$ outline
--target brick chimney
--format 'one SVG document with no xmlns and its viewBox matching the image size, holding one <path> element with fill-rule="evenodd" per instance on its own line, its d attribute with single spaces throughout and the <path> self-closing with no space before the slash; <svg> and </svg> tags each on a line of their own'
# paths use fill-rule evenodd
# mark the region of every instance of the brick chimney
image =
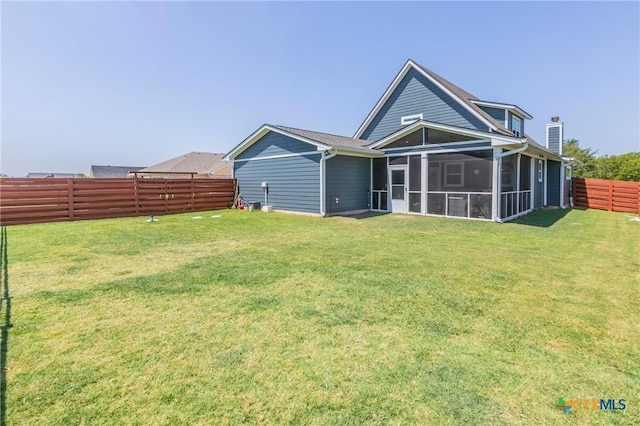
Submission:
<svg viewBox="0 0 640 426">
<path fill-rule="evenodd" d="M 546 125 L 546 147 L 551 150 L 559 154 L 559 155 L 563 155 L 563 151 L 564 123 L 559 120 L 561 119 L 557 116 L 555 117 L 551 117 L 551 123 Z"/>
</svg>

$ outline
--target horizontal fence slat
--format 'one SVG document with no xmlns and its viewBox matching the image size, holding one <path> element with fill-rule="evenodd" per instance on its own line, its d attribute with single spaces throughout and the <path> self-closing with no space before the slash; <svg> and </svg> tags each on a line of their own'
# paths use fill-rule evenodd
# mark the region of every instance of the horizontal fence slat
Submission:
<svg viewBox="0 0 640 426">
<path fill-rule="evenodd" d="M 233 179 L 183 179 L 111 178 L 107 179 L 85 178 L 50 178 L 46 179 L 0 178 L 0 225 L 11 225 L 138 216 L 214 210 L 230 207 L 235 197 L 237 182 Z"/>
<path fill-rule="evenodd" d="M 640 183 L 633 182 L 577 178 L 573 180 L 573 197 L 575 206 L 591 208 L 611 211 L 635 213 L 640 215 Z"/>
</svg>

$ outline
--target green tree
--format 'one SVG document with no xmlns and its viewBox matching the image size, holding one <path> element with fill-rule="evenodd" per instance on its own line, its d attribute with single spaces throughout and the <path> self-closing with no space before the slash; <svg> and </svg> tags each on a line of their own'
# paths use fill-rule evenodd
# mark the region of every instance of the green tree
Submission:
<svg viewBox="0 0 640 426">
<path fill-rule="evenodd" d="M 584 178 L 597 178 L 597 156 L 596 158 L 597 151 L 594 151 L 589 148 L 581 148 L 577 139 L 569 139 L 563 143 L 563 152 L 564 156 L 575 158 L 580 161 L 581 165 L 574 166 L 573 173 L 573 177 Z"/>
<path fill-rule="evenodd" d="M 640 182 L 640 152 L 625 153 L 627 154 L 601 157 L 597 159 L 597 177 L 603 179 L 619 180 Z"/>
<path fill-rule="evenodd" d="M 578 139 L 569 139 L 563 143 L 563 154 L 568 157 L 572 157 L 577 159 L 583 164 L 574 166 L 573 173 L 573 177 L 584 178 L 591 178 L 615 180 L 633 181 L 640 182 L 640 152 L 633 152 L 620 155 L 597 157 L 597 152 L 590 149 L 580 147 Z"/>
</svg>

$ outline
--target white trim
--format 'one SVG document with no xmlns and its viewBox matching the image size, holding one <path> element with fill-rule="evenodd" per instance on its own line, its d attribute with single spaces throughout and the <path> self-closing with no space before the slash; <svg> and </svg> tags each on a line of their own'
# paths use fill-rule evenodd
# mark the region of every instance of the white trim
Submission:
<svg viewBox="0 0 640 426">
<path fill-rule="evenodd" d="M 508 121 L 509 117 L 509 111 L 508 109 L 504 109 L 505 113 L 504 127 L 507 129 L 509 129 Z"/>
<path fill-rule="evenodd" d="M 493 159 L 492 182 L 492 221 L 498 221 L 499 217 L 500 200 L 501 186 L 501 164 L 502 160 L 501 151 L 499 148 L 493 148 Z"/>
<path fill-rule="evenodd" d="M 409 164 L 407 158 L 407 164 L 403 164 L 391 165 L 388 166 L 388 202 L 391 203 L 391 207 L 390 211 L 393 213 L 409 213 L 409 202 L 408 197 L 409 189 Z M 403 191 L 404 193 L 404 203 L 405 211 L 393 211 L 393 188 L 392 173 L 395 171 L 403 171 L 404 175 Z M 395 186 L 401 186 L 396 184 Z"/>
<path fill-rule="evenodd" d="M 382 149 L 383 146 L 394 142 L 408 134 L 416 130 L 420 127 L 424 127 L 465 136 L 471 136 L 480 138 L 484 140 L 489 139 L 494 143 L 494 141 L 503 141 L 509 144 L 524 143 L 526 138 L 520 138 L 481 131 L 469 129 L 448 125 L 432 122 L 426 120 L 422 120 L 399 130 L 369 146 L 369 148 L 376 149 Z"/>
<path fill-rule="evenodd" d="M 378 158 L 383 156 L 383 152 L 377 153 L 365 153 L 361 152 L 353 151 L 337 148 L 335 148 L 336 151 L 338 155 L 367 158 Z"/>
<path fill-rule="evenodd" d="M 411 68 L 413 68 L 429 80 L 477 118 L 490 129 L 497 130 L 496 126 L 489 121 L 473 108 L 443 85 L 424 71 L 415 63 L 409 59 L 402 68 L 368 116 L 358 129 L 353 138 L 359 139 L 364 131 L 375 117 L 397 87 L 402 79 L 404 78 Z"/>
<path fill-rule="evenodd" d="M 326 214 L 326 160 L 330 159 L 337 155 L 337 151 L 327 154 L 328 150 L 322 153 L 320 161 L 320 213 L 323 218 Z"/>
<path fill-rule="evenodd" d="M 270 125 L 265 124 L 258 129 L 223 157 L 223 160 L 235 160 L 235 157 L 243 152 L 263 137 L 270 131 L 289 137 L 314 146 L 320 150 L 326 150 L 331 148 L 330 146 L 298 135 Z"/>
<path fill-rule="evenodd" d="M 233 161 L 238 163 L 243 162 L 261 160 L 267 160 L 281 158 L 294 157 L 301 156 L 305 156 L 317 154 L 322 154 L 322 151 L 305 151 L 307 152 L 275 155 L 260 157 L 256 157 L 244 159 L 237 159 Z"/>
<path fill-rule="evenodd" d="M 495 147 L 489 146 L 483 146 L 481 147 L 475 147 L 459 148 L 457 149 L 453 148 L 449 149 L 429 150 L 419 150 L 399 153 L 395 154 L 394 152 L 385 153 L 383 157 L 389 157 L 408 156 L 422 154 L 422 153 L 431 154 L 453 153 L 460 152 L 492 149 Z"/>
<path fill-rule="evenodd" d="M 545 147 L 556 155 L 562 157 L 564 132 L 564 122 L 558 122 L 546 124 L 545 131 L 546 131 L 545 140 Z M 549 128 L 559 127 L 559 152 L 552 151 L 549 147 Z"/>
<path fill-rule="evenodd" d="M 481 106 L 485 106 L 495 108 L 508 110 L 512 110 L 518 113 L 522 118 L 529 119 L 533 119 L 533 117 L 525 111 L 520 108 L 516 105 L 512 104 L 504 104 L 495 102 L 491 102 L 476 100 L 471 100 L 470 102 L 476 105 Z"/>
<path fill-rule="evenodd" d="M 427 202 L 428 178 L 428 153 L 420 153 L 421 163 L 421 214 L 426 214 L 427 212 L 426 204 Z"/>
<path fill-rule="evenodd" d="M 401 123 L 399 123 L 403 126 L 412 124 L 418 121 L 423 120 L 423 113 L 419 113 L 421 114 L 416 114 L 412 115 L 404 116 L 401 117 Z"/>
<path fill-rule="evenodd" d="M 544 167 L 544 163 L 542 159 L 537 159 L 537 161 L 536 163 L 538 168 L 537 175 L 537 182 L 539 183 L 543 183 L 544 181 L 544 177 L 543 173 Z"/>
<path fill-rule="evenodd" d="M 450 142 L 438 144 L 416 145 L 412 146 L 381 149 L 384 153 L 388 152 L 392 152 L 404 150 L 413 150 L 417 151 L 424 150 L 429 147 L 432 147 L 444 149 L 456 149 L 454 148 L 446 148 L 452 144 L 461 145 L 463 146 L 482 143 L 489 143 L 492 141 L 488 140 L 461 141 L 459 142 Z M 490 148 L 493 146 L 482 146 L 482 148 Z M 428 149 L 426 152 L 430 152 Z"/>
<path fill-rule="evenodd" d="M 444 162 L 444 187 L 464 187 L 464 162 L 460 161 L 461 162 Z M 460 184 L 452 184 L 448 183 L 449 174 L 447 170 L 449 166 L 453 166 L 454 165 L 460 165 L 460 173 L 455 173 L 451 175 L 456 176 L 460 176 Z M 448 192 L 453 192 L 452 190 Z"/>
<path fill-rule="evenodd" d="M 548 204 L 547 189 L 548 191 L 548 161 L 546 157 L 544 160 L 544 181 L 543 190 L 544 188 L 543 195 L 543 206 L 547 206 Z"/>
<path fill-rule="evenodd" d="M 514 215 L 510 216 L 506 218 L 497 218 L 496 222 L 502 223 L 510 221 L 522 216 L 524 216 L 530 213 L 535 209 L 531 208 L 530 209 L 520 212 Z"/>
</svg>

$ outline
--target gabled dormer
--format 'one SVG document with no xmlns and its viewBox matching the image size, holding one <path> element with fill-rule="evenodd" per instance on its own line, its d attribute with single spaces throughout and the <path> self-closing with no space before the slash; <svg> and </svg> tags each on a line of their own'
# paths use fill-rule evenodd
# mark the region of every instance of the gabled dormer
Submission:
<svg viewBox="0 0 640 426">
<path fill-rule="evenodd" d="M 485 132 L 493 132 L 509 136 L 514 135 L 505 124 L 504 116 L 497 120 L 473 102 L 479 99 L 424 67 L 409 59 L 356 132 L 355 138 L 377 141 L 399 130 L 420 120 Z"/>
<path fill-rule="evenodd" d="M 476 100 L 472 100 L 471 102 L 480 108 L 494 119 L 502 123 L 504 127 L 508 129 L 515 137 L 523 137 L 525 133 L 525 120 L 529 120 L 533 118 L 531 115 L 516 105 Z"/>
</svg>

